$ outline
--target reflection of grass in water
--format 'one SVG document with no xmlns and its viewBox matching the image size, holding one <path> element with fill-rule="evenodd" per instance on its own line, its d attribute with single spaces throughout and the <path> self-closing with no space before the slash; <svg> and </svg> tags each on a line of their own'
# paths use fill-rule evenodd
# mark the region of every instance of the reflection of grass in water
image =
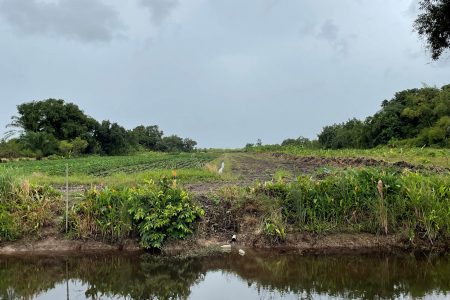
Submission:
<svg viewBox="0 0 450 300">
<path fill-rule="evenodd" d="M 423 259 L 417 259 L 412 256 L 353 255 L 341 256 L 301 256 L 251 253 L 244 257 L 234 254 L 195 258 L 171 258 L 145 255 L 141 257 L 112 255 L 98 256 L 39 258 L 18 258 L 6 257 L 0 258 L 0 298 L 7 299 L 12 293 L 17 298 L 31 298 L 37 294 L 47 291 L 66 280 L 66 264 L 68 268 L 68 278 L 80 281 L 88 286 L 85 297 L 95 298 L 101 295 L 112 297 L 128 297 L 132 299 L 151 299 L 188 298 L 191 287 L 202 280 L 207 272 L 219 270 L 236 274 L 247 282 L 255 285 L 259 289 L 275 290 L 281 293 L 305 293 L 310 296 L 320 293 L 338 297 L 371 299 L 379 297 L 392 298 L 410 294 L 413 297 L 421 297 L 436 291 L 450 291 L 450 263 L 447 257 L 434 257 Z"/>
</svg>

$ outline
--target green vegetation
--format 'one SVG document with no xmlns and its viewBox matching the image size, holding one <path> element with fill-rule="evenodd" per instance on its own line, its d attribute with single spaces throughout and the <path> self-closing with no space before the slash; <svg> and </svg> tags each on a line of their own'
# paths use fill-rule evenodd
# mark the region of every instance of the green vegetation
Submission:
<svg viewBox="0 0 450 300">
<path fill-rule="evenodd" d="M 107 188 L 100 191 L 94 189 L 87 192 L 84 199 L 75 205 L 70 218 L 72 230 L 78 238 L 85 238 L 89 237 L 96 238 L 100 237 L 110 242 L 120 242 L 124 239 L 133 236 L 139 236 L 140 244 L 145 248 L 160 248 L 167 239 L 182 239 L 193 232 L 192 224 L 204 213 L 202 209 L 193 203 L 185 191 L 176 186 L 176 182 L 164 178 L 156 184 L 152 181 L 135 188 L 125 188 L 117 190 Z"/>
<path fill-rule="evenodd" d="M 421 12 L 415 21 L 414 28 L 421 37 L 425 39 L 433 60 L 437 60 L 444 52 L 446 50 L 450 49 L 450 2 L 446 0 L 420 0 L 419 5 Z"/>
<path fill-rule="evenodd" d="M 384 147 L 379 147 L 368 149 L 312 149 L 294 146 L 266 145 L 259 147 L 254 147 L 246 150 L 250 152 L 277 152 L 291 154 L 297 156 L 305 156 L 329 158 L 361 158 L 382 160 L 393 163 L 404 161 L 413 165 L 419 166 L 421 165 L 440 168 L 450 168 L 450 149 L 423 148 L 405 147 L 394 148 Z"/>
<path fill-rule="evenodd" d="M 402 232 L 408 234 L 412 241 L 417 237 L 421 239 L 427 238 L 431 243 L 437 240 L 444 240 L 450 237 L 450 178 L 446 176 L 433 175 L 427 176 L 408 171 L 400 172 L 393 170 L 380 170 L 372 168 L 338 171 L 320 180 L 309 177 L 300 177 L 292 182 L 287 182 L 282 179 L 258 184 L 253 189 L 244 189 L 233 194 L 239 195 L 239 204 L 243 201 L 257 201 L 262 205 L 266 204 L 266 218 L 264 224 L 264 230 L 270 236 L 275 236 L 282 240 L 285 234 L 285 227 L 289 226 L 293 231 L 336 232 L 345 231 L 379 233 L 385 234 Z"/>
<path fill-rule="evenodd" d="M 0 174 L 0 242 L 13 240 L 25 235 L 32 235 L 39 236 L 42 228 L 46 226 L 57 226 L 56 216 L 61 215 L 62 199 L 60 193 L 48 186 L 38 186 L 25 181 L 20 182 L 8 172 L 4 172 Z"/>
<path fill-rule="evenodd" d="M 145 179 L 152 178 L 156 179 L 164 175 L 171 176 L 171 170 L 177 170 L 177 177 L 182 181 L 191 181 L 219 179 L 216 173 L 210 172 L 204 168 L 205 164 L 217 157 L 217 154 L 211 153 L 185 153 L 173 154 L 165 153 L 150 152 L 127 156 L 92 156 L 68 159 L 43 160 L 39 161 L 16 161 L 3 164 L 0 164 L 0 172 L 7 170 L 17 176 L 27 177 L 30 181 L 38 183 L 61 184 L 65 183 L 65 169 L 68 164 L 70 177 L 69 179 L 71 184 L 93 184 L 106 183 L 114 185 L 140 183 Z"/>
<path fill-rule="evenodd" d="M 145 150 L 171 152 L 192 152 L 195 148 L 196 142 L 188 138 L 183 139 L 175 135 L 164 137 L 162 132 L 156 125 L 150 126 L 141 125 L 131 130 L 127 130 L 118 124 L 107 121 L 99 122 L 88 116 L 73 103 L 65 103 L 64 100 L 48 99 L 41 101 L 35 101 L 18 105 L 18 116 L 13 116 L 13 122 L 8 126 L 13 128 L 0 143 L 0 158 L 35 157 L 39 159 L 53 155 L 62 155 L 66 157 L 79 156 L 85 154 L 120 155 L 136 151 Z M 21 134 L 19 138 L 7 139 L 17 134 Z"/>
<path fill-rule="evenodd" d="M 411 89 L 396 93 L 393 99 L 383 101 L 381 110 L 364 121 L 352 119 L 344 123 L 326 126 L 318 136 L 319 143 L 325 148 L 371 148 L 380 145 L 390 145 L 394 147 L 404 146 L 413 146 L 450 147 L 450 85 L 445 85 L 441 89 L 426 87 L 419 89 Z"/>
</svg>

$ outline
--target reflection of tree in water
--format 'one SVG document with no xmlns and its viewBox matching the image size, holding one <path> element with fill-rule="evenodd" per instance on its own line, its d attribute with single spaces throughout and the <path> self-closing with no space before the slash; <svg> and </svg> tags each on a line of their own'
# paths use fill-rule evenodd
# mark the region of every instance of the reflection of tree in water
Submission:
<svg viewBox="0 0 450 300">
<path fill-rule="evenodd" d="M 310 298 L 317 293 L 346 298 L 361 298 L 365 299 L 382 298 L 396 298 L 409 293 L 412 297 L 421 297 L 434 291 L 450 291 L 450 261 L 444 257 L 437 257 L 417 259 L 413 256 L 357 256 L 353 255 L 341 256 L 301 256 L 285 255 L 279 256 L 273 255 L 269 257 L 255 255 L 242 257 L 236 255 L 225 257 L 220 260 L 206 260 L 203 264 L 207 270 L 224 270 L 236 274 L 251 284 L 255 284 L 257 289 L 275 290 L 282 293 L 293 293 L 306 295 Z"/>
<path fill-rule="evenodd" d="M 36 295 L 54 288 L 56 284 L 66 282 L 66 264 L 69 278 L 79 280 L 88 287 L 85 293 L 87 298 L 99 298 L 103 296 L 119 296 L 135 299 L 186 299 L 190 294 L 191 287 L 202 280 L 207 272 L 219 270 L 236 274 L 258 290 L 275 290 L 281 293 L 297 293 L 311 297 L 317 293 L 346 298 L 395 298 L 409 293 L 412 297 L 421 297 L 434 291 L 450 291 L 450 261 L 445 257 L 420 259 L 410 256 L 305 256 L 254 254 L 250 253 L 244 257 L 234 254 L 227 254 L 214 257 L 195 258 L 168 258 L 146 255 L 142 256 L 104 255 L 83 257 L 21 258 L 0 257 L 0 299 L 32 298 Z"/>
<path fill-rule="evenodd" d="M 162 257 L 150 256 L 136 257 L 107 255 L 109 256 L 97 256 L 62 258 L 0 258 L 0 299 L 32 298 L 36 295 L 54 288 L 58 284 L 66 281 L 66 263 L 68 264 L 69 278 L 79 280 L 88 287 L 85 293 L 87 298 L 97 299 L 101 296 L 120 296 L 135 299 L 187 299 L 190 293 L 190 287 L 205 277 L 198 260 L 190 259 L 170 259 Z"/>
</svg>

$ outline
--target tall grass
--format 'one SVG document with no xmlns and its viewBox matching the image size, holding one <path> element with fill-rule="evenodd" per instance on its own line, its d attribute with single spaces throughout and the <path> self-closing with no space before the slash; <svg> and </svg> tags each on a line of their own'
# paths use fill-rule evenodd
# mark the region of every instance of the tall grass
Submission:
<svg viewBox="0 0 450 300">
<path fill-rule="evenodd" d="M 9 240 L 13 240 L 23 235 L 35 234 L 39 236 L 40 231 L 43 227 L 53 225 L 56 221 L 56 216 L 60 214 L 62 206 L 62 199 L 60 193 L 47 186 L 40 186 L 32 184 L 25 180 L 21 181 L 7 171 L 0 173 L 0 241 Z"/>
<path fill-rule="evenodd" d="M 390 233 L 407 232 L 412 240 L 416 237 L 427 239 L 431 242 L 450 237 L 450 177 L 439 175 L 426 176 L 416 172 L 405 171 L 400 173 L 395 171 L 387 171 L 368 168 L 366 169 L 353 169 L 334 173 L 322 180 L 316 180 L 310 177 L 300 177 L 294 182 L 275 181 L 258 184 L 254 190 L 255 195 L 261 194 L 268 195 L 280 201 L 286 221 L 299 229 L 317 231 L 325 231 L 329 230 L 338 231 L 346 230 L 386 234 Z"/>
</svg>

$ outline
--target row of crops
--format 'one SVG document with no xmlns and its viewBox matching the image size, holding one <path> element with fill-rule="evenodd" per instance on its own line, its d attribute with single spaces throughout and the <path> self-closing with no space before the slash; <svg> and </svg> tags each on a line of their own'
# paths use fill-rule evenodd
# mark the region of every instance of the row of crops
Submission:
<svg viewBox="0 0 450 300">
<path fill-rule="evenodd" d="M 148 170 L 165 169 L 174 169 L 201 168 L 208 162 L 216 158 L 218 154 L 210 153 L 179 153 L 175 154 L 163 153 L 146 153 L 130 156 L 107 156 L 109 157 L 93 156 L 69 159 L 33 161 L 17 161 L 4 164 L 0 164 L 0 172 L 4 170 L 10 170 L 20 174 L 24 174 L 41 173 L 53 176 L 64 176 L 66 165 L 68 165 L 71 174 L 75 174 L 97 176 L 108 176 L 118 172 L 127 173 L 136 173 Z"/>
</svg>

